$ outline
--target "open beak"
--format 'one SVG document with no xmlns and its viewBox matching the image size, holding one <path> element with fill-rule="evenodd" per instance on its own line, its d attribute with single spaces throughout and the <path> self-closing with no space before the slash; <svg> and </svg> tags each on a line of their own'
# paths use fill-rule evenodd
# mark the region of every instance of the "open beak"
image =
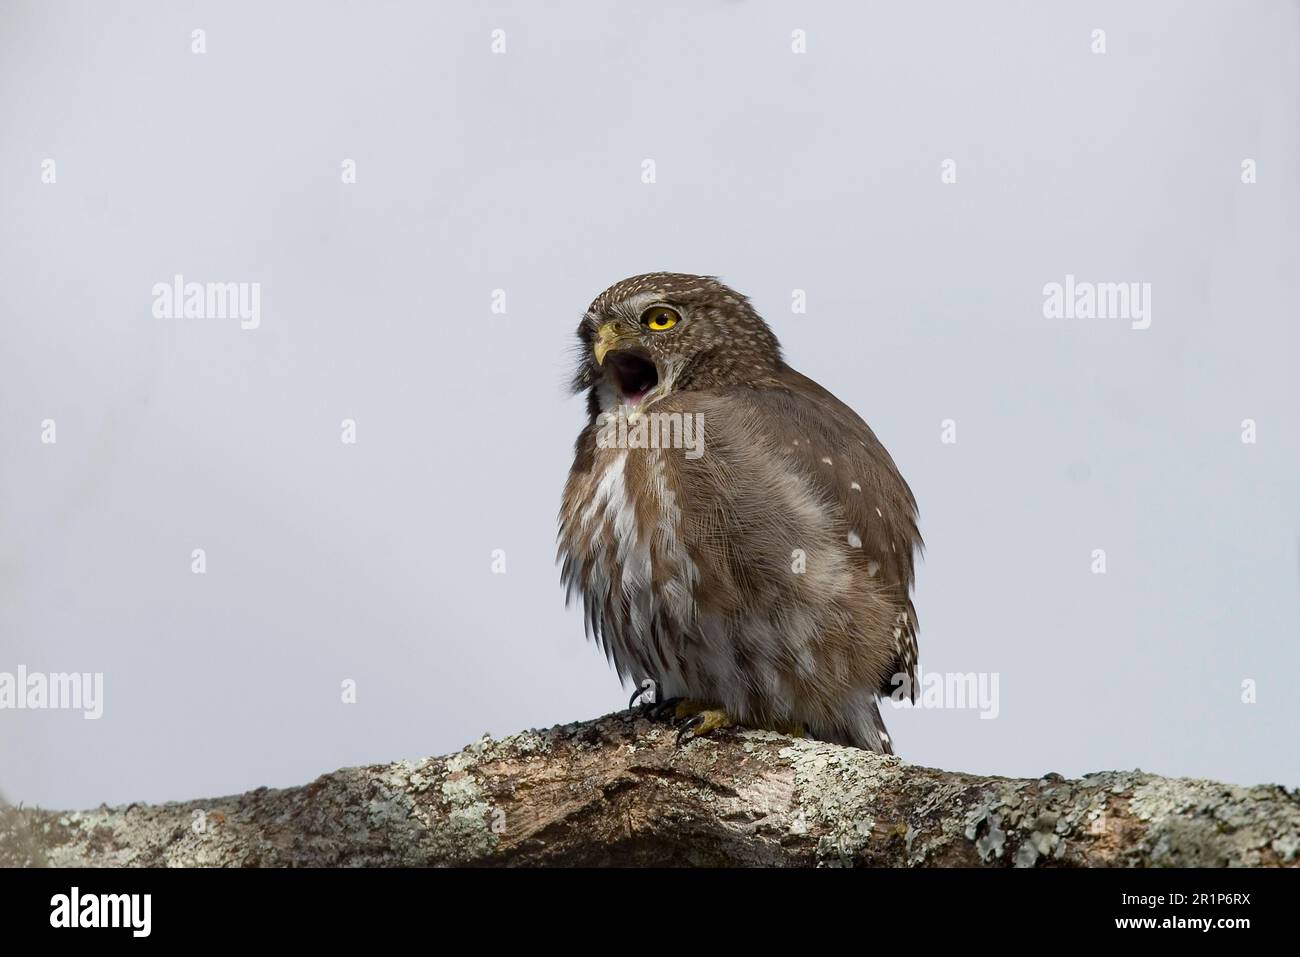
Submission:
<svg viewBox="0 0 1300 957">
<path fill-rule="evenodd" d="M 593 352 L 598 365 L 603 365 L 605 357 L 609 352 L 617 349 L 621 340 L 625 338 L 630 338 L 619 332 L 618 326 L 613 322 L 603 324 L 598 330 L 596 342 L 593 347 Z"/>
<path fill-rule="evenodd" d="M 637 406 L 659 385 L 659 373 L 655 362 L 645 353 L 635 332 L 628 332 L 626 326 L 613 322 L 608 322 L 599 327 L 593 347 L 593 355 L 598 365 L 603 367 L 607 379 L 627 404 Z"/>
</svg>

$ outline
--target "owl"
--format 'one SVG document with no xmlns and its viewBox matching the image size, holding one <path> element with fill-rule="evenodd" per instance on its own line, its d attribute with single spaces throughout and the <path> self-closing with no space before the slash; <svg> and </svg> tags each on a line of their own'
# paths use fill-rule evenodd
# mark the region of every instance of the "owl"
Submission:
<svg viewBox="0 0 1300 957">
<path fill-rule="evenodd" d="M 649 678 L 674 707 L 686 741 L 728 725 L 776 730 L 892 754 L 878 699 L 915 686 L 918 623 L 910 596 L 920 539 L 915 498 L 885 448 L 859 416 L 826 390 L 785 363 L 775 334 L 744 297 L 712 277 L 655 272 L 617 282 L 592 301 L 577 329 L 579 355 L 573 390 L 586 393 L 588 423 L 578 437 L 559 515 L 559 564 L 568 599 L 580 597 L 586 629 L 624 680 L 639 686 Z"/>
</svg>

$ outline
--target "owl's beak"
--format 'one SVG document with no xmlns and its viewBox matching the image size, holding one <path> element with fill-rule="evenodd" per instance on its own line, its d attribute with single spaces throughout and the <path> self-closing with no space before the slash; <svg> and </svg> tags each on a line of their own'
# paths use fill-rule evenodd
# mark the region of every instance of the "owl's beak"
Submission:
<svg viewBox="0 0 1300 957">
<path fill-rule="evenodd" d="M 598 365 L 602 365 L 607 354 L 618 349 L 622 341 L 635 339 L 621 331 L 616 323 L 610 322 L 602 325 L 597 332 L 597 339 L 593 346 L 593 353 Z"/>
<path fill-rule="evenodd" d="M 593 347 L 593 352 L 597 365 L 602 366 L 607 379 L 616 389 L 626 403 L 636 406 L 645 401 L 660 382 L 658 369 L 654 361 L 644 352 L 639 337 L 624 324 L 609 322 L 599 327 Z M 609 362 L 604 361 L 610 356 Z"/>
</svg>

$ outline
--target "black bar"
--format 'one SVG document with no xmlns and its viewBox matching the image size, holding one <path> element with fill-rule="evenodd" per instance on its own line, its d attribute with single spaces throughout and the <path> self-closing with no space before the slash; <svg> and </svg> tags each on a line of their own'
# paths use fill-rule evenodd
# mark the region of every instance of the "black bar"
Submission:
<svg viewBox="0 0 1300 957">
<path fill-rule="evenodd" d="M 694 925 L 703 917 L 726 933 L 770 932 L 774 917 L 793 928 L 799 921 L 855 930 L 867 940 L 896 935 L 921 941 L 930 933 L 976 942 L 980 929 L 1003 941 L 1007 934 L 1053 934 L 1058 939 L 1179 941 L 1195 934 L 1227 945 L 1255 934 L 1295 933 L 1300 874 L 1298 870 L 1132 870 L 1002 869 L 721 871 L 717 870 L 135 870 L 0 870 L 0 929 L 7 943 L 77 934 L 80 945 L 135 943 L 136 939 L 203 943 L 376 944 L 376 934 L 432 932 L 432 946 L 452 945 L 442 934 L 487 933 L 494 947 L 515 933 L 537 945 L 540 936 L 598 932 L 648 934 L 650 942 L 667 943 L 675 919 Z M 100 909 L 102 895 L 149 895 L 149 936 L 136 937 L 129 917 L 143 930 L 143 896 L 137 898 L 140 910 L 126 911 L 121 897 L 108 904 L 119 909 L 119 928 L 54 927 L 51 921 L 68 923 L 74 886 L 84 915 Z"/>
</svg>

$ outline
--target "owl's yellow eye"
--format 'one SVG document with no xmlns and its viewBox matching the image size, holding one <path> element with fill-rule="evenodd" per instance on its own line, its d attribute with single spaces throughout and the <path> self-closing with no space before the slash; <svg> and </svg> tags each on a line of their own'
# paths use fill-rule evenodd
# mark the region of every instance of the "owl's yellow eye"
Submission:
<svg viewBox="0 0 1300 957">
<path fill-rule="evenodd" d="M 653 331 L 665 331 L 674 327 L 680 320 L 680 315 L 674 310 L 665 306 L 654 306 L 647 310 L 641 317 L 642 323 L 649 329 Z"/>
</svg>

